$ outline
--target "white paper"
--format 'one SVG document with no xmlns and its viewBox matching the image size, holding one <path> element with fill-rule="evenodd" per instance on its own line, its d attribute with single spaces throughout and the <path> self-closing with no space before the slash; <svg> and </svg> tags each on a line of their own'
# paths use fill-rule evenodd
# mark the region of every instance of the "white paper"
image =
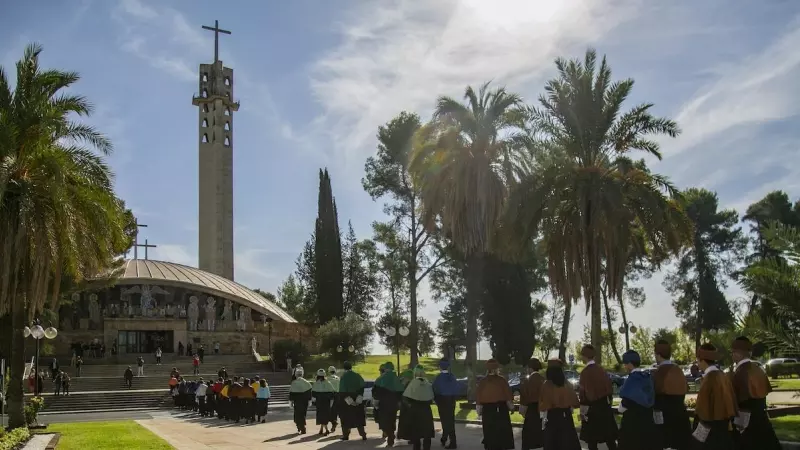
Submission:
<svg viewBox="0 0 800 450">
<path fill-rule="evenodd" d="M 740 411 L 733 421 L 735 426 L 742 432 L 749 426 L 749 424 L 751 413 L 747 411 Z"/>
<path fill-rule="evenodd" d="M 546 418 L 541 421 L 542 423 L 542 430 L 545 430 L 547 422 L 547 419 Z"/>
<path fill-rule="evenodd" d="M 662 411 L 654 410 L 653 413 L 653 419 L 655 424 L 658 425 L 662 425 L 664 424 L 663 413 Z"/>
<path fill-rule="evenodd" d="M 697 441 L 703 443 L 707 440 L 710 430 L 709 428 L 704 425 L 705 424 L 700 423 L 695 430 L 692 435 Z"/>
</svg>

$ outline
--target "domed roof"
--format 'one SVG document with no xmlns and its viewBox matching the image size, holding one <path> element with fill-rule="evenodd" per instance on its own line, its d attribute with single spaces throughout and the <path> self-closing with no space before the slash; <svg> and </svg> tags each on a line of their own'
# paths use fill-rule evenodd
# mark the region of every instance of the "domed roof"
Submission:
<svg viewBox="0 0 800 450">
<path fill-rule="evenodd" d="M 240 284 L 217 275 L 192 267 L 170 262 L 151 260 L 134 259 L 126 261 L 116 281 L 118 285 L 148 284 L 183 287 L 200 291 L 236 302 L 278 320 L 294 323 L 297 321 L 277 305 L 256 292 Z"/>
</svg>

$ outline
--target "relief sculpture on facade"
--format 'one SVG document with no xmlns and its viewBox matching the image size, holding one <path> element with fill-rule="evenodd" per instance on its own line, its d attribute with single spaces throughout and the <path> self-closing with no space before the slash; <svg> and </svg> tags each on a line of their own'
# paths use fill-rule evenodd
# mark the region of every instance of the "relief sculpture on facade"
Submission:
<svg viewBox="0 0 800 450">
<path fill-rule="evenodd" d="M 199 317 L 199 304 L 198 306 L 199 299 L 195 296 L 191 296 L 189 300 L 188 315 L 188 319 L 189 321 L 188 325 L 190 331 L 197 331 L 197 325 Z"/>
<path fill-rule="evenodd" d="M 216 317 L 216 311 L 215 304 L 216 302 L 214 298 L 209 296 L 206 300 L 205 313 L 206 327 L 206 331 L 214 331 L 215 327 Z"/>
</svg>

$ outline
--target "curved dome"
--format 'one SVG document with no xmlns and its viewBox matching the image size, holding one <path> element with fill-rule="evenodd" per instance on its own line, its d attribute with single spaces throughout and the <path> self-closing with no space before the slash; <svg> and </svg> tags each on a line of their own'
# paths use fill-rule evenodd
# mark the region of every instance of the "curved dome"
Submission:
<svg viewBox="0 0 800 450">
<path fill-rule="evenodd" d="M 126 261 L 116 281 L 117 285 L 144 284 L 150 284 L 169 285 L 199 290 L 227 299 L 251 308 L 274 319 L 292 323 L 297 321 L 277 305 L 256 292 L 240 284 L 217 275 L 196 268 L 174 263 L 161 261 L 135 259 Z"/>
</svg>

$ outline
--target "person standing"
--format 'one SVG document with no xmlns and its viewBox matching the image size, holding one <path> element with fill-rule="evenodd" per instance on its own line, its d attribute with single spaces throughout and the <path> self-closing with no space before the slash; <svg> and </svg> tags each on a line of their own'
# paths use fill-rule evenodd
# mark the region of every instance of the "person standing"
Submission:
<svg viewBox="0 0 800 450">
<path fill-rule="evenodd" d="M 76 364 L 76 376 L 79 377 L 81 376 L 82 367 L 83 365 L 83 361 L 81 356 L 77 356 L 75 366 Z"/>
<path fill-rule="evenodd" d="M 544 443 L 544 435 L 541 418 L 539 410 L 539 399 L 542 387 L 546 379 L 538 373 L 542 368 L 541 362 L 537 358 L 532 358 L 527 365 L 528 376 L 524 383 L 520 386 L 520 404 L 519 411 L 520 415 L 524 417 L 524 424 L 522 432 L 522 450 L 529 450 L 543 447 Z"/>
<path fill-rule="evenodd" d="M 331 405 L 331 434 L 336 430 L 336 420 L 339 415 L 339 377 L 336 373 L 336 367 L 330 366 L 328 369 L 328 379 L 333 387 L 333 405 Z"/>
<path fill-rule="evenodd" d="M 372 405 L 373 411 L 373 418 L 378 427 L 383 433 L 383 438 L 386 438 L 386 433 L 381 427 L 379 419 L 379 409 L 380 407 L 379 402 L 374 401 L 375 397 L 374 390 L 373 386 L 373 401 Z M 386 371 L 386 363 L 379 365 L 379 374 L 378 381 L 381 377 Z"/>
<path fill-rule="evenodd" d="M 352 370 L 352 364 L 346 360 L 343 365 L 345 371 L 341 378 L 339 388 L 339 392 L 338 396 L 340 400 L 338 413 L 341 420 L 342 440 L 349 440 L 350 430 L 356 428 L 363 440 L 366 440 L 365 425 L 366 427 L 365 407 L 363 403 L 363 395 L 365 384 L 361 375 Z"/>
<path fill-rule="evenodd" d="M 461 390 L 456 378 L 450 371 L 450 361 L 446 359 L 442 359 L 439 363 L 440 372 L 434 380 L 433 385 L 434 398 L 439 414 L 442 427 L 442 431 L 441 444 L 447 449 L 457 449 L 457 441 L 455 429 L 455 412 L 456 402 Z"/>
<path fill-rule="evenodd" d="M 750 360 L 753 344 L 747 337 L 737 337 L 732 344 L 732 357 L 735 364 L 731 377 L 739 411 L 734 423 L 739 433 L 737 445 L 737 449 L 781 450 L 781 444 L 777 438 L 768 416 L 766 398 L 771 391 L 771 385 L 765 372 Z"/>
<path fill-rule="evenodd" d="M 396 435 L 396 439 L 409 440 L 411 421 L 406 402 L 401 402 L 400 404 L 398 422 Z M 399 377 L 405 389 L 413 379 L 413 370 L 410 364 L 407 369 L 400 373 Z"/>
<path fill-rule="evenodd" d="M 220 343 L 218 342 L 217 341 L 214 345 L 214 351 L 215 355 L 220 353 Z"/>
<path fill-rule="evenodd" d="M 55 380 L 60 370 L 60 367 L 57 359 L 54 357 L 51 362 L 50 366 L 51 376 L 51 380 Z"/>
<path fill-rule="evenodd" d="M 384 373 L 376 380 L 372 390 L 374 408 L 378 407 L 376 417 L 380 428 L 386 437 L 388 446 L 393 447 L 396 438 L 397 418 L 398 409 L 405 389 L 405 387 L 395 372 L 393 363 L 388 362 L 383 365 Z"/>
<path fill-rule="evenodd" d="M 513 394 L 506 379 L 500 375 L 500 366 L 496 359 L 491 359 L 486 362 L 487 376 L 480 380 L 477 387 L 476 405 L 477 413 L 481 418 L 483 433 L 483 443 L 486 450 L 507 450 L 514 449 L 514 437 L 511 425 L 510 414 L 514 411 Z"/>
<path fill-rule="evenodd" d="M 186 355 L 192 357 L 194 356 L 193 350 L 193 346 L 191 342 L 188 342 L 186 348 Z"/>
<path fill-rule="evenodd" d="M 680 367 L 671 361 L 671 346 L 666 340 L 659 340 L 655 346 L 655 357 L 658 365 L 653 378 L 655 393 L 655 400 L 653 418 L 664 449 L 687 450 L 691 434 L 691 425 L 685 402 L 685 396 L 688 391 L 688 385 L 684 374 Z"/>
<path fill-rule="evenodd" d="M 69 394 L 71 382 L 69 375 L 65 372 L 61 372 L 62 396 L 63 395 L 69 396 Z"/>
<path fill-rule="evenodd" d="M 62 376 L 63 372 L 59 370 L 59 372 L 56 376 L 53 381 L 54 387 L 54 396 L 58 396 L 61 391 L 62 383 Z"/>
<path fill-rule="evenodd" d="M 200 359 L 199 357 L 196 353 L 193 357 L 192 361 L 193 369 L 193 374 L 195 375 L 199 375 L 200 371 Z"/>
<path fill-rule="evenodd" d="M 265 378 L 259 381 L 259 388 L 257 392 L 256 403 L 257 401 L 257 422 L 265 423 L 265 419 L 268 411 L 268 404 L 271 393 L 268 385 Z"/>
<path fill-rule="evenodd" d="M 201 344 L 197 352 L 200 362 L 201 363 L 205 362 L 204 361 L 204 355 L 205 351 L 204 346 L 205 345 Z"/>
<path fill-rule="evenodd" d="M 316 424 L 320 427 L 318 434 L 326 436 L 330 433 L 328 426 L 331 420 L 330 414 L 332 405 L 334 401 L 335 393 L 334 389 L 330 382 L 326 379 L 326 374 L 325 369 L 318 369 L 316 379 L 312 387 L 312 394 L 316 407 Z"/>
<path fill-rule="evenodd" d="M 293 373 L 294 369 L 292 365 L 292 356 L 290 351 L 287 351 L 286 354 L 285 358 L 286 360 L 287 372 Z"/>
<path fill-rule="evenodd" d="M 132 386 L 133 374 L 133 372 L 130 366 L 128 366 L 124 373 L 124 380 L 126 385 L 129 390 Z"/>
<path fill-rule="evenodd" d="M 227 371 L 225 367 L 222 367 L 218 372 L 218 377 L 224 379 L 222 380 L 227 380 L 229 377 Z"/>
<path fill-rule="evenodd" d="M 544 382 L 541 387 L 538 404 L 538 409 L 543 431 L 543 450 L 581 450 L 581 445 L 574 424 L 572 411 L 580 406 L 578 398 L 573 387 L 566 381 L 561 360 L 556 359 L 548 361 Z"/>
<path fill-rule="evenodd" d="M 303 378 L 304 372 L 304 368 L 300 367 L 294 369 L 294 378 L 290 385 L 290 392 L 289 396 L 294 410 L 294 420 L 299 434 L 306 434 L 306 416 L 308 405 L 312 395 L 312 386 L 308 381 Z"/>
<path fill-rule="evenodd" d="M 183 356 L 183 342 L 179 341 L 178 342 L 178 356 Z"/>
<path fill-rule="evenodd" d="M 198 406 L 198 411 L 201 416 L 205 416 L 207 407 L 206 402 L 206 392 L 208 388 L 206 384 L 203 380 L 203 378 L 199 378 L 195 390 L 195 398 L 197 402 Z"/>
<path fill-rule="evenodd" d="M 161 365 L 162 357 L 162 350 L 160 346 L 158 346 L 155 353 L 156 365 Z"/>
<path fill-rule="evenodd" d="M 704 343 L 696 350 L 697 363 L 703 374 L 703 380 L 696 400 L 694 428 L 691 447 L 695 450 L 730 450 L 736 448 L 733 436 L 729 429 L 732 420 L 737 416 L 736 395 L 729 377 L 724 374 L 716 365 L 719 355 L 715 346 L 709 343 Z"/>
<path fill-rule="evenodd" d="M 137 376 L 139 377 L 143 377 L 144 375 L 143 369 L 144 363 L 144 358 L 140 355 L 137 359 L 137 365 L 138 367 L 137 372 Z"/>
<path fill-rule="evenodd" d="M 434 399 L 434 393 L 432 385 L 425 376 L 424 368 L 419 364 L 414 371 L 415 378 L 408 384 L 403 395 L 403 402 L 407 403 L 411 421 L 410 434 L 409 438 L 413 445 L 414 450 L 430 450 L 431 446 L 431 441 L 435 436 L 435 431 L 431 405 Z"/>
<path fill-rule="evenodd" d="M 580 439 L 586 442 L 590 450 L 598 450 L 598 443 L 606 443 L 609 450 L 616 450 L 616 442 L 618 434 L 618 430 L 611 404 L 612 403 L 613 389 L 611 381 L 603 367 L 594 362 L 595 350 L 592 345 L 584 345 L 581 351 L 581 359 L 586 364 L 580 375 L 579 382 L 579 391 L 581 423 Z"/>
<path fill-rule="evenodd" d="M 628 350 L 623 354 L 622 359 L 624 365 L 629 374 L 620 390 L 621 401 L 618 409 L 622 416 L 621 426 L 619 430 L 618 446 L 619 450 L 662 450 L 661 441 L 657 437 L 657 431 L 654 420 L 653 406 L 655 402 L 655 392 L 652 378 L 649 373 L 644 371 L 640 368 L 641 362 L 640 355 L 635 350 Z"/>
</svg>

